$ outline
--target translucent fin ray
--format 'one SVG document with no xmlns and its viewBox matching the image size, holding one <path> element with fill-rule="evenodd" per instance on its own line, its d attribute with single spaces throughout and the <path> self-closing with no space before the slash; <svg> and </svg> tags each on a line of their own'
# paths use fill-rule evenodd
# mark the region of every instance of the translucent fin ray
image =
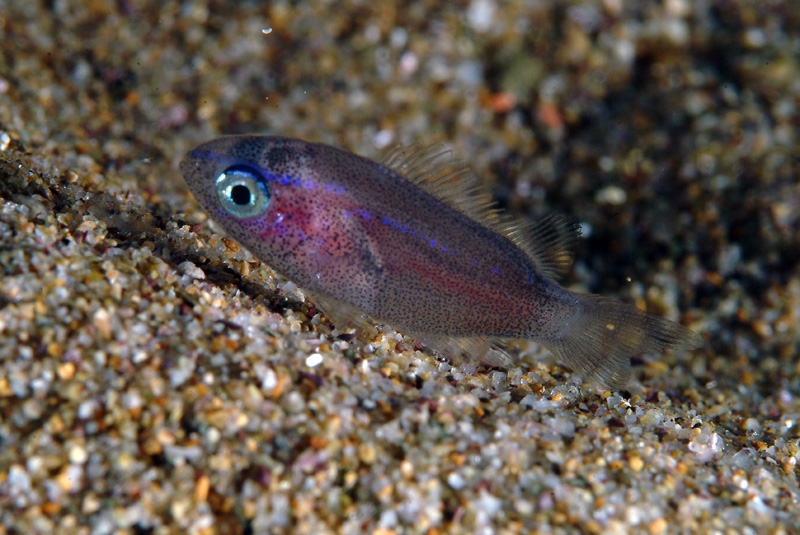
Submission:
<svg viewBox="0 0 800 535">
<path fill-rule="evenodd" d="M 354 306 L 348 304 L 331 297 L 316 292 L 312 292 L 302 289 L 308 296 L 310 301 L 315 304 L 320 311 L 331 320 L 335 327 L 340 330 L 352 327 L 360 332 L 371 326 L 371 320 L 364 313 Z"/>
<path fill-rule="evenodd" d="M 569 322 L 559 339 L 543 341 L 544 345 L 566 365 L 578 372 L 591 382 L 610 388 L 619 388 L 627 382 L 630 372 L 630 358 L 636 354 L 659 353 L 667 349 L 688 350 L 700 347 L 703 343 L 702 337 L 684 326 L 661 317 L 644 312 L 633 306 L 608 298 L 592 295 L 579 295 L 578 312 Z"/>
<path fill-rule="evenodd" d="M 574 247 L 580 235 L 580 227 L 574 221 L 557 214 L 550 214 L 534 223 L 517 225 L 507 230 L 507 236 L 525 251 L 544 275 L 554 280 L 566 273 L 572 265 L 574 258 Z"/>
<path fill-rule="evenodd" d="M 425 333 L 410 333 L 411 336 L 447 358 L 460 367 L 466 373 L 473 373 L 479 363 L 500 367 L 508 367 L 512 363 L 512 359 L 503 348 L 490 339 L 486 338 L 454 338 L 442 335 L 436 335 Z"/>
</svg>

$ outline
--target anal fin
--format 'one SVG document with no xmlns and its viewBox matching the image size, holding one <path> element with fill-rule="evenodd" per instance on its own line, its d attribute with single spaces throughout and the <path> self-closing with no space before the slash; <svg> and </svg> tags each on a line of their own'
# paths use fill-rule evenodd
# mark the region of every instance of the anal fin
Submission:
<svg viewBox="0 0 800 535">
<path fill-rule="evenodd" d="M 473 373 L 480 363 L 491 366 L 500 367 L 508 367 L 513 363 L 509 354 L 492 340 L 485 338 L 456 338 L 426 333 L 406 333 L 450 360 L 466 373 Z"/>
<path fill-rule="evenodd" d="M 372 322 L 368 316 L 355 306 L 343 302 L 335 298 L 316 292 L 314 292 L 302 289 L 308 296 L 310 301 L 316 305 L 333 323 L 337 329 L 342 330 L 351 327 L 360 332 L 371 326 Z"/>
</svg>

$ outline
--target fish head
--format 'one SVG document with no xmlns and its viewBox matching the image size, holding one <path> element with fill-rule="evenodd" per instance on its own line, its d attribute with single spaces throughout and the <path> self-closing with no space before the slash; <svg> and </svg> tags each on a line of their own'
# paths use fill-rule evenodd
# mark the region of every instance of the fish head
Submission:
<svg viewBox="0 0 800 535">
<path fill-rule="evenodd" d="M 187 153 L 180 164 L 180 170 L 194 196 L 210 217 L 235 239 L 250 249 L 262 249 L 262 253 L 272 253 L 271 247 L 296 247 L 306 236 L 307 227 L 320 203 L 319 193 L 324 191 L 324 187 L 307 162 L 307 144 L 290 139 L 261 136 L 233 136 L 219 139 L 199 145 Z"/>
<path fill-rule="evenodd" d="M 331 172 L 331 168 L 342 169 L 342 165 L 330 165 L 343 151 L 332 152 L 323 146 L 292 139 L 262 136 L 237 136 L 218 139 L 200 145 L 189 151 L 180 163 L 180 170 L 194 196 L 207 214 L 233 238 L 281 273 L 298 282 L 315 279 L 356 257 L 363 257 L 361 249 L 369 240 L 364 235 L 360 226 L 364 221 L 354 200 L 354 188 L 347 182 L 349 172 Z"/>
</svg>

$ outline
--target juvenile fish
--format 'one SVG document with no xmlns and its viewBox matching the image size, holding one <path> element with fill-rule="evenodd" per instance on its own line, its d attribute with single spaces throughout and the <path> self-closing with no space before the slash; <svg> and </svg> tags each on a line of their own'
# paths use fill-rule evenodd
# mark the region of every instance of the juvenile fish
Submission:
<svg viewBox="0 0 800 535">
<path fill-rule="evenodd" d="M 573 261 L 569 246 L 579 234 L 576 227 L 555 216 L 527 228 L 516 224 L 493 207 L 490 197 L 465 181 L 465 172 L 443 162 L 448 152 L 437 148 L 392 151 L 381 163 L 326 145 L 279 137 L 239 136 L 216 139 L 192 149 L 180 163 L 181 173 L 202 207 L 227 233 L 284 276 L 297 283 L 337 325 L 357 324 L 369 318 L 391 325 L 454 359 L 466 357 L 469 362 L 499 360 L 493 347 L 511 339 L 529 339 L 543 345 L 586 378 L 607 387 L 620 387 L 628 380 L 631 355 L 700 347 L 703 338 L 681 325 L 606 297 L 574 293 L 561 287 L 555 280 Z"/>
</svg>

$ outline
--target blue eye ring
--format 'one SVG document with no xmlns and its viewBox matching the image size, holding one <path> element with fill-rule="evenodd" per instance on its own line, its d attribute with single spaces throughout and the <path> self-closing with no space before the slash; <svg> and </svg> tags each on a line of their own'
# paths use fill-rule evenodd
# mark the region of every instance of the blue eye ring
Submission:
<svg viewBox="0 0 800 535">
<path fill-rule="evenodd" d="M 263 213 L 269 204 L 271 197 L 270 189 L 265 179 L 256 169 L 246 166 L 231 166 L 224 171 L 216 178 L 215 187 L 218 199 L 225 211 L 237 218 L 245 219 L 259 216 Z"/>
</svg>

